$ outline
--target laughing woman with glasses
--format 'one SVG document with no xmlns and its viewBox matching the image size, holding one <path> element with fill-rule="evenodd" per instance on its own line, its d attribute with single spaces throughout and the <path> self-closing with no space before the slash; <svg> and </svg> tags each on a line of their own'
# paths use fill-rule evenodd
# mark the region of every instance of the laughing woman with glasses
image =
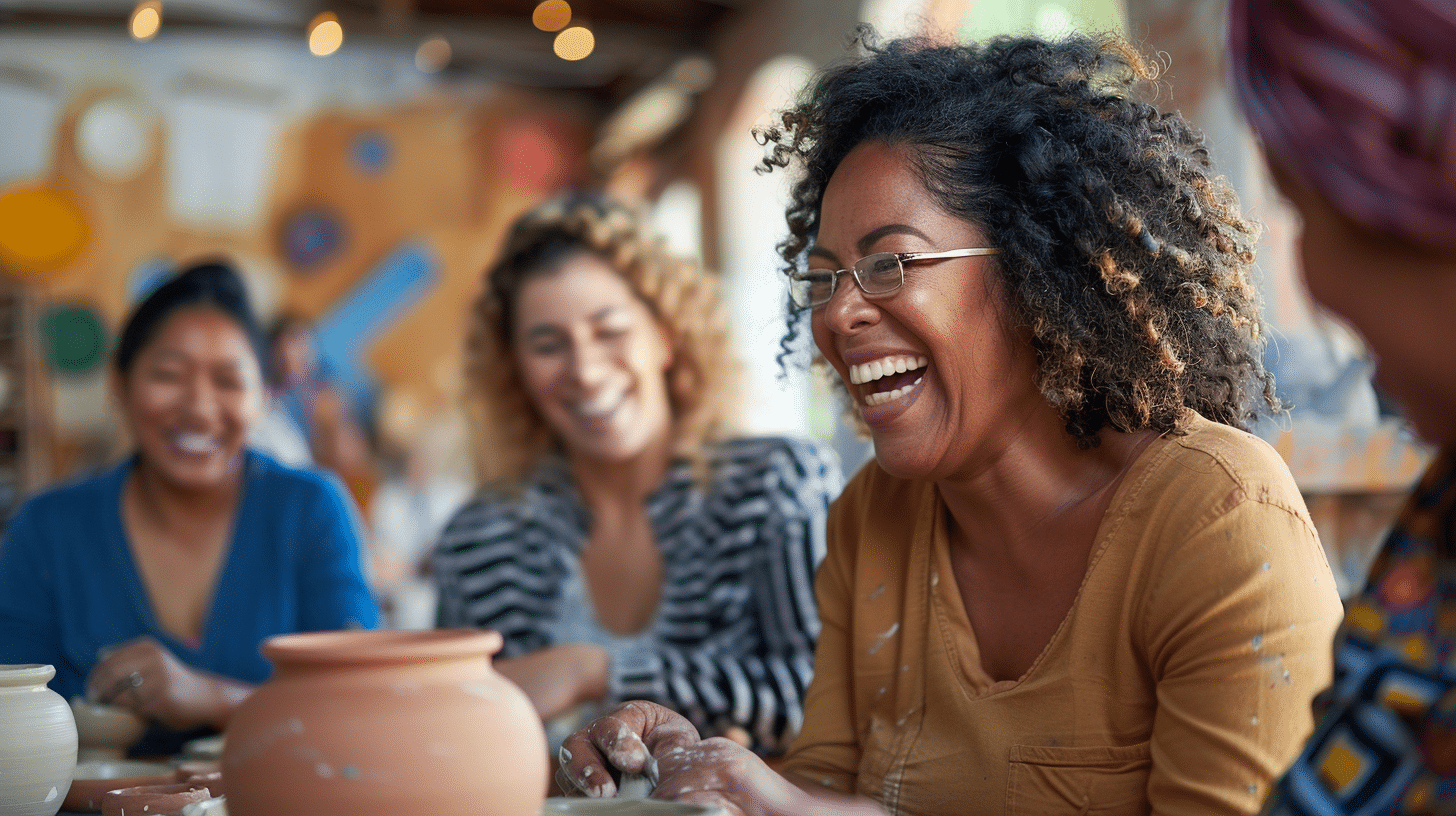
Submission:
<svg viewBox="0 0 1456 816">
<path fill-rule="evenodd" d="M 1250 271 L 1256 232 L 1210 164 L 1200 136 L 1181 117 L 1137 100 L 1150 71 L 1125 42 L 1076 36 L 1057 42 L 1006 38 L 964 47 L 900 40 L 823 74 L 771 133 L 769 166 L 797 169 L 784 245 L 793 308 L 786 346 L 806 324 L 876 452 L 834 505 L 828 521 L 828 555 L 816 578 L 823 626 L 802 731 L 777 771 L 725 740 L 702 740 L 683 719 L 650 704 L 627 704 L 566 740 L 564 777 L 587 795 L 614 795 L 613 770 L 650 775 L 658 798 L 716 802 L 735 814 L 889 812 L 901 814 L 1251 813 L 1312 726 L 1308 703 L 1330 680 L 1329 638 L 1342 611 L 1316 532 L 1290 473 L 1272 448 L 1243 429 L 1261 407 L 1274 407 L 1271 377 L 1261 364 L 1261 321 Z"/>
</svg>

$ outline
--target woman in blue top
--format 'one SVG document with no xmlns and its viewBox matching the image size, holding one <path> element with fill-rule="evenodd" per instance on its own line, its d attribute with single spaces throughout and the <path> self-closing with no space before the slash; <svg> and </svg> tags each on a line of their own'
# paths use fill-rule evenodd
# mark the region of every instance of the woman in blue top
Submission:
<svg viewBox="0 0 1456 816">
<path fill-rule="evenodd" d="M 52 687 L 66 698 L 82 694 L 134 710 L 155 724 L 132 753 L 169 753 L 191 736 L 224 727 L 236 707 L 272 670 L 259 651 L 261 640 L 278 633 L 377 625 L 378 611 L 360 567 L 361 527 L 347 495 L 334 479 L 319 472 L 293 470 L 246 448 L 245 440 L 264 403 L 259 333 L 240 278 L 227 266 L 211 263 L 187 268 L 142 301 L 121 332 L 111 373 L 111 391 L 136 452 L 108 472 L 30 498 L 7 527 L 0 556 L 0 663 L 54 664 Z"/>
</svg>

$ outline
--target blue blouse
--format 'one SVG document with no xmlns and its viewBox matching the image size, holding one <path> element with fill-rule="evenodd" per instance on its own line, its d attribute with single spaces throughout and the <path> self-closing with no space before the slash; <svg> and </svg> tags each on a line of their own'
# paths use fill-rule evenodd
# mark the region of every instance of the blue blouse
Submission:
<svg viewBox="0 0 1456 816">
<path fill-rule="evenodd" d="M 361 569 L 362 527 L 355 506 L 336 478 L 321 471 L 291 469 L 258 452 L 246 453 L 243 488 L 233 532 L 198 644 L 186 643 L 159 626 L 129 545 L 121 516 L 121 491 L 135 461 L 132 457 L 101 475 L 50 490 L 28 500 L 6 528 L 0 551 L 0 663 L 52 663 L 57 671 L 49 686 L 65 698 L 85 694 L 85 682 L 102 649 L 150 635 L 188 666 L 256 685 L 271 676 L 271 664 L 260 655 L 261 641 L 274 634 L 378 625 L 379 611 Z"/>
</svg>

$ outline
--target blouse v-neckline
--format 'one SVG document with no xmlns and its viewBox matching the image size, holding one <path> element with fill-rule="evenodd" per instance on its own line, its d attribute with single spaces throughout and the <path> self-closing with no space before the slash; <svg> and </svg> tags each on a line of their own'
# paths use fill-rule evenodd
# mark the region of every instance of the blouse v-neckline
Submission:
<svg viewBox="0 0 1456 816">
<path fill-rule="evenodd" d="M 1124 520 L 1131 496 L 1141 489 L 1146 476 L 1159 460 L 1167 456 L 1173 442 L 1164 436 L 1151 440 L 1131 462 L 1112 496 L 1094 535 L 1084 572 L 1073 600 L 1050 637 L 1027 669 L 1017 679 L 995 680 L 984 668 L 976 635 L 957 585 L 950 556 L 950 538 L 946 506 L 937 489 L 926 492 L 930 510 L 920 514 L 921 523 L 930 523 L 929 538 L 931 545 L 926 590 L 933 620 L 947 635 L 945 641 L 951 659 L 956 663 L 967 693 L 975 699 L 1013 691 L 1034 677 L 1040 669 L 1054 659 L 1095 575 L 1097 567 Z"/>
<path fill-rule="evenodd" d="M 251 452 L 245 452 L 238 500 L 226 539 L 225 550 L 220 560 L 197 639 L 186 638 L 161 625 L 133 549 L 122 506 L 127 479 L 135 470 L 136 456 L 129 457 L 114 470 L 108 503 L 114 550 L 124 570 L 133 605 L 146 622 L 148 629 L 154 634 L 194 655 L 202 655 L 210 641 L 208 635 L 219 613 L 219 588 L 232 571 L 240 521 L 244 516 L 249 498 L 248 481 L 254 462 Z"/>
</svg>

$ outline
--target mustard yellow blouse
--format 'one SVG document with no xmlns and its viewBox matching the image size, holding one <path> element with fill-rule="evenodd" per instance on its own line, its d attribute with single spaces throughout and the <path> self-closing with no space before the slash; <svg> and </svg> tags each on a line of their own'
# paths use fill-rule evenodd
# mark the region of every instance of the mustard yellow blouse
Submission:
<svg viewBox="0 0 1456 816">
<path fill-rule="evenodd" d="M 995 682 L 982 670 L 977 645 L 950 567 L 944 506 L 934 484 L 896 479 L 869 462 L 830 510 L 827 556 L 816 583 L 823 625 L 802 730 L 782 768 L 799 782 L 869 796 L 895 814 L 1239 814 L 1256 812 L 1270 782 L 1293 760 L 1312 727 L 1311 701 L 1331 680 L 1331 638 L 1342 616 L 1340 599 L 1307 509 L 1287 468 L 1270 446 L 1250 434 L 1194 416 L 1186 434 L 1155 439 L 1131 466 L 1101 523 L 1082 585 L 1070 611 L 1034 665 L 1018 680 Z"/>
</svg>

